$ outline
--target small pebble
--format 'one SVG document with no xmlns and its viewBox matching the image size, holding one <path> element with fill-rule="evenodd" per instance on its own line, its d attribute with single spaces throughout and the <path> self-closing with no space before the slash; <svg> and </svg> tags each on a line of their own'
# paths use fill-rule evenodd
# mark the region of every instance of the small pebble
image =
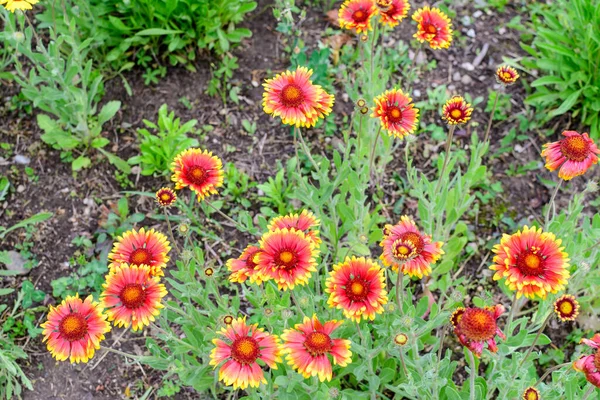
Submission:
<svg viewBox="0 0 600 400">
<path fill-rule="evenodd" d="M 461 68 L 462 68 L 468 71 L 473 71 L 475 68 L 471 63 L 467 62 L 461 64 Z"/>
<path fill-rule="evenodd" d="M 473 82 L 473 79 L 468 75 L 463 75 L 461 79 L 461 82 L 465 85 L 467 85 Z"/>
<path fill-rule="evenodd" d="M 462 74 L 460 72 L 456 71 L 455 73 L 454 71 L 453 77 L 453 81 L 460 81 L 462 76 Z"/>
<path fill-rule="evenodd" d="M 413 96 L 416 97 L 420 97 L 421 95 L 421 91 L 419 89 L 415 89 L 413 92 Z"/>
<path fill-rule="evenodd" d="M 17 190 L 18 193 L 21 193 L 25 191 L 25 186 L 21 184 L 22 185 L 18 185 Z"/>
<path fill-rule="evenodd" d="M 467 32 L 467 36 L 472 37 L 470 38 L 475 38 L 476 36 L 475 30 L 471 28 Z"/>
<path fill-rule="evenodd" d="M 478 10 L 476 11 L 472 14 L 473 19 L 474 18 L 478 18 L 483 15 L 483 12 L 480 10 Z"/>
<path fill-rule="evenodd" d="M 26 165 L 30 163 L 30 158 L 27 157 L 22 155 L 15 155 L 14 159 L 14 163 L 24 165 Z"/>
</svg>

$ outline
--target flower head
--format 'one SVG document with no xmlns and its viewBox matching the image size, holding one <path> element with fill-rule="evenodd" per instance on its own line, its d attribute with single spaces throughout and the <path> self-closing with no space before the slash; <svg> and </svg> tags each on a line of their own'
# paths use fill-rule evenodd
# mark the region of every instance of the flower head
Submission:
<svg viewBox="0 0 600 400">
<path fill-rule="evenodd" d="M 536 388 L 532 387 L 528 387 L 524 392 L 522 398 L 524 400 L 541 400 L 540 393 Z"/>
<path fill-rule="evenodd" d="M 415 132 L 417 128 L 417 122 L 419 114 L 419 110 L 415 108 L 411 98 L 399 89 L 391 89 L 378 96 L 374 100 L 375 106 L 371 115 L 373 117 L 379 118 L 382 126 L 390 135 L 401 139 L 406 136 Z"/>
<path fill-rule="evenodd" d="M 394 336 L 394 342 L 396 345 L 401 347 L 407 344 L 408 342 L 408 337 L 406 334 L 402 333 L 399 333 Z"/>
<path fill-rule="evenodd" d="M 210 277 L 213 275 L 214 275 L 214 269 L 210 267 L 206 267 L 208 268 L 205 268 L 204 272 L 205 276 Z"/>
<path fill-rule="evenodd" d="M 558 176 L 562 179 L 569 180 L 577 176 L 583 175 L 591 166 L 598 163 L 598 155 L 600 151 L 594 142 L 586 133 L 580 134 L 574 131 L 565 131 L 561 134 L 566 137 L 556 142 L 544 144 L 541 155 L 547 160 L 545 166 L 549 171 L 553 171 L 560 167 Z"/>
<path fill-rule="evenodd" d="M 282 229 L 287 228 L 291 230 L 296 230 L 301 231 L 318 247 L 321 242 L 318 230 L 312 230 L 312 228 L 319 226 L 319 220 L 315 217 L 313 213 L 307 210 L 303 210 L 300 214 L 293 214 L 293 213 L 283 216 L 276 217 L 271 220 L 268 226 L 268 231 L 273 231 L 277 229 Z"/>
<path fill-rule="evenodd" d="M 102 311 L 102 307 L 94 301 L 91 295 L 82 301 L 77 295 L 67 297 L 61 304 L 55 307 L 51 306 L 47 317 L 47 321 L 41 325 L 44 337 L 42 341 L 47 342 L 47 350 L 59 361 L 65 361 L 68 357 L 71 363 L 86 362 L 94 356 L 95 350 L 100 349 L 100 342 L 105 339 L 104 334 L 110 331 L 110 324 L 106 321 L 107 317 Z"/>
<path fill-rule="evenodd" d="M 554 303 L 554 310 L 558 317 L 560 319 L 564 322 L 569 321 L 574 321 L 577 317 L 579 313 L 580 306 L 578 302 L 573 295 L 563 295 L 557 299 Z"/>
<path fill-rule="evenodd" d="M 474 353 L 477 357 L 481 356 L 485 344 L 487 343 L 488 349 L 492 352 L 497 352 L 498 348 L 495 339 L 496 334 L 503 339 L 507 339 L 499 328 L 496 321 L 505 310 L 502 305 L 497 305 L 493 307 L 479 308 L 475 307 L 471 308 L 459 308 L 455 310 L 450 319 L 455 333 L 462 344 Z"/>
<path fill-rule="evenodd" d="M 373 0 L 346 0 L 341 6 L 338 13 L 338 18 L 340 27 L 350 30 L 354 30 L 358 33 L 372 31 L 371 20 L 377 13 L 377 9 Z"/>
<path fill-rule="evenodd" d="M 414 221 L 409 216 L 402 216 L 399 223 L 389 229 L 389 234 L 383 238 L 380 245 L 383 249 L 381 259 L 384 265 L 388 267 L 391 266 L 395 272 L 401 266 L 401 272 L 412 277 L 416 276 L 421 278 L 430 274 L 432 265 L 445 253 L 441 249 L 443 242 L 432 242 L 430 236 L 420 233 Z"/>
<path fill-rule="evenodd" d="M 249 277 L 251 283 L 262 284 L 263 278 L 257 271 L 258 255 L 261 251 L 259 247 L 251 245 L 247 247 L 237 259 L 229 259 L 226 264 L 228 269 L 232 272 L 229 279 L 232 282 L 244 283 Z"/>
<path fill-rule="evenodd" d="M 409 0 L 378 0 L 377 5 L 379 8 L 381 19 L 381 23 L 390 27 L 394 27 L 400 23 L 407 15 L 410 8 Z"/>
<path fill-rule="evenodd" d="M 388 302 L 384 274 L 382 269 L 374 262 L 363 257 L 359 258 L 352 257 L 334 266 L 326 282 L 326 292 L 330 294 L 328 302 L 330 307 L 343 310 L 344 316 L 360 323 L 361 318 L 373 320 L 377 314 L 381 314 L 384 310 L 382 306 Z"/>
<path fill-rule="evenodd" d="M 262 328 L 258 328 L 257 324 L 247 325 L 244 317 L 233 320 L 231 324 L 217 332 L 223 338 L 216 338 L 212 341 L 215 346 L 210 355 L 210 365 L 215 367 L 225 361 L 219 370 L 219 379 L 227 385 L 232 385 L 234 389 L 245 389 L 249 387 L 259 387 L 260 383 L 267 383 L 262 369 L 257 361 L 261 361 L 273 369 L 277 369 L 277 363 L 281 361 L 277 336 L 264 332 Z"/>
<path fill-rule="evenodd" d="M 234 319 L 235 318 L 231 315 L 226 315 L 222 318 L 222 322 L 226 325 L 231 325 L 233 323 Z"/>
<path fill-rule="evenodd" d="M 270 279 L 274 279 L 280 290 L 291 290 L 297 285 L 305 285 L 310 277 L 312 273 L 316 271 L 316 258 L 318 254 L 313 242 L 301 231 L 284 228 L 268 232 L 264 234 L 260 241 L 260 252 L 257 260 L 258 268 L 263 280 Z"/>
<path fill-rule="evenodd" d="M 155 196 L 157 201 L 160 206 L 164 207 L 168 207 L 174 204 L 177 199 L 177 195 L 176 194 L 172 189 L 165 187 L 163 187 L 156 192 Z"/>
<path fill-rule="evenodd" d="M 517 71 L 513 68 L 509 66 L 503 65 L 498 68 L 496 72 L 496 78 L 498 82 L 505 86 L 513 85 L 518 79 L 520 77 Z"/>
<path fill-rule="evenodd" d="M 541 228 L 537 229 L 524 226 L 523 230 L 511 235 L 504 234 L 500 243 L 494 246 L 493 251 L 496 255 L 493 260 L 494 264 L 489 268 L 496 271 L 493 279 L 498 280 L 506 278 L 505 283 L 511 291 L 517 291 L 517 297 L 525 296 L 532 299 L 536 297 L 545 298 L 548 293 L 555 293 L 564 289 L 570 275 L 568 269 L 568 256 L 561 244 L 561 240 L 556 238 L 554 234 L 549 232 L 543 232 Z"/>
<path fill-rule="evenodd" d="M 152 229 L 148 230 L 142 227 L 139 231 L 133 229 L 118 237 L 108 258 L 111 262 L 109 266 L 111 270 L 122 264 L 139 265 L 146 265 L 150 267 L 153 275 L 162 276 L 164 275 L 163 269 L 167 264 L 170 259 L 167 254 L 171 249 L 165 235 Z"/>
<path fill-rule="evenodd" d="M 473 109 L 469 103 L 461 96 L 454 96 L 447 101 L 443 107 L 442 112 L 442 118 L 450 125 L 454 125 L 465 124 L 470 120 Z"/>
<path fill-rule="evenodd" d="M 128 328 L 131 324 L 134 331 L 141 330 L 144 326 L 148 326 L 150 322 L 155 320 L 155 316 L 160 315 L 160 309 L 164 307 L 161 303 L 162 298 L 167 295 L 167 290 L 158 277 L 152 275 L 151 268 L 145 265 L 132 265 L 122 264 L 106 275 L 106 281 L 103 285 L 104 290 L 100 297 L 102 305 L 106 310 L 109 321 L 114 321 L 116 326 Z"/>
<path fill-rule="evenodd" d="M 322 324 L 314 314 L 312 319 L 305 316 L 303 322 L 290 329 L 285 330 L 281 337 L 283 343 L 281 347 L 283 354 L 287 354 L 286 359 L 291 366 L 306 378 L 318 375 L 320 382 L 332 380 L 332 364 L 327 355 L 332 355 L 333 364 L 343 367 L 351 362 L 350 340 L 344 339 L 334 339 L 330 336 L 342 323 L 342 321 L 331 320 Z"/>
<path fill-rule="evenodd" d="M 421 43 L 427 41 L 432 49 L 448 48 L 450 46 L 452 39 L 452 25 L 450 19 L 438 8 L 425 7 L 418 10 L 413 14 L 412 19 L 417 22 L 418 31 L 413 36 Z"/>
<path fill-rule="evenodd" d="M 196 148 L 190 148 L 178 154 L 173 161 L 171 169 L 173 173 L 171 180 L 175 182 L 177 190 L 188 187 L 197 194 L 198 202 L 212 194 L 217 194 L 217 188 L 223 186 L 223 176 L 222 163 L 221 159 L 215 156 L 209 151 Z"/>
<path fill-rule="evenodd" d="M 263 94 L 263 108 L 266 113 L 275 117 L 280 117 L 284 124 L 300 127 L 314 127 L 318 120 L 330 114 L 334 101 L 334 97 L 324 91 L 321 86 L 313 84 L 310 79 L 313 71 L 305 67 L 299 67 L 294 71 L 286 71 L 264 82 L 265 90 Z"/>
<path fill-rule="evenodd" d="M 0 4 L 2 4 L 6 9 L 12 13 L 16 10 L 30 10 L 33 8 L 32 5 L 37 4 L 39 0 L 0 0 Z"/>
<path fill-rule="evenodd" d="M 574 363 L 573 368 L 578 371 L 583 372 L 590 383 L 599 388 L 600 388 L 600 334 L 596 333 L 592 339 L 582 339 L 581 342 L 592 348 L 595 354 L 582 356 Z"/>
</svg>

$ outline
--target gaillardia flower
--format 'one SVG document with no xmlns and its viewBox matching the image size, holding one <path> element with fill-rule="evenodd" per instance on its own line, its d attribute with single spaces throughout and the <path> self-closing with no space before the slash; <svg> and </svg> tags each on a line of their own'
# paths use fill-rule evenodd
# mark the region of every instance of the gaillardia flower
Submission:
<svg viewBox="0 0 600 400">
<path fill-rule="evenodd" d="M 536 297 L 545 298 L 548 293 L 555 293 L 564 289 L 570 274 L 568 270 L 568 256 L 561 245 L 562 241 L 556 238 L 554 234 L 549 232 L 544 232 L 539 228 L 524 226 L 523 230 L 511 235 L 504 234 L 500 243 L 494 246 L 493 251 L 496 255 L 493 260 L 494 264 L 489 268 L 495 271 L 493 279 L 498 280 L 506 278 L 505 282 L 509 289 L 517 292 L 517 297 L 525 296 L 532 299 Z"/>
<path fill-rule="evenodd" d="M 454 331 L 462 345 L 463 345 L 473 352 L 477 357 L 481 356 L 485 344 L 487 343 L 489 351 L 496 353 L 498 349 L 495 339 L 496 334 L 505 340 L 506 338 L 497 325 L 497 320 L 502 313 L 506 310 L 502 305 L 497 305 L 493 307 L 477 308 L 478 307 L 469 308 L 459 308 L 455 310 L 451 317 L 451 322 L 454 328 Z"/>
<path fill-rule="evenodd" d="M 581 342 L 592 348 L 596 354 L 591 355 L 581 356 L 573 365 L 574 369 L 584 373 L 588 382 L 589 382 L 600 389 L 600 334 L 596 333 L 591 340 L 589 339 L 582 339 Z"/>
<path fill-rule="evenodd" d="M 112 270 L 122 264 L 139 265 L 145 265 L 150 267 L 153 275 L 162 276 L 164 275 L 163 269 L 167 264 L 170 259 L 167 254 L 171 249 L 165 235 L 152 229 L 146 231 L 143 227 L 138 231 L 134 230 L 126 231 L 122 236 L 118 237 L 108 258 L 110 262 L 109 268 Z"/>
<path fill-rule="evenodd" d="M 573 295 L 563 295 L 557 299 L 554 303 L 554 310 L 559 319 L 564 322 L 569 321 L 574 321 L 577 317 L 579 313 L 580 306 L 578 302 Z"/>
<path fill-rule="evenodd" d="M 294 71 L 286 71 L 270 79 L 266 79 L 264 84 L 265 90 L 263 94 L 263 108 L 266 113 L 275 117 L 280 117 L 284 124 L 300 127 L 313 127 L 319 119 L 330 114 L 334 101 L 333 96 L 325 92 L 321 86 L 313 84 L 310 79 L 313 71 L 305 67 L 299 67 Z"/>
<path fill-rule="evenodd" d="M 300 214 L 290 214 L 273 218 L 268 225 L 268 230 L 273 231 L 277 229 L 281 229 L 288 228 L 288 229 L 302 231 L 307 237 L 313 241 L 317 248 L 321 242 L 318 230 L 310 230 L 319 225 L 319 220 L 315 217 L 313 213 L 307 210 L 303 210 Z"/>
<path fill-rule="evenodd" d="M 400 23 L 407 15 L 410 8 L 408 0 L 393 0 L 389 1 L 385 1 L 390 4 L 381 5 L 377 1 L 380 11 L 381 23 L 390 27 L 394 27 Z"/>
<path fill-rule="evenodd" d="M 190 148 L 178 154 L 173 161 L 171 169 L 173 173 L 171 180 L 175 182 L 177 190 L 188 187 L 197 194 L 198 202 L 212 194 L 218 194 L 217 188 L 223 186 L 223 176 L 222 163 L 221 159 L 215 156 L 209 151 L 196 148 Z"/>
<path fill-rule="evenodd" d="M 591 166 L 598 163 L 598 155 L 600 151 L 594 142 L 586 133 L 580 134 L 575 131 L 565 131 L 561 134 L 566 137 L 556 142 L 544 144 L 541 155 L 547 160 L 545 166 L 549 171 L 553 171 L 560 167 L 558 176 L 562 179 L 569 180 L 577 176 L 583 175 Z"/>
<path fill-rule="evenodd" d="M 358 34 L 372 30 L 371 21 L 372 17 L 377 14 L 377 9 L 373 0 L 346 0 L 341 6 L 338 15 L 338 20 L 341 28 L 352 30 L 354 29 Z"/>
<path fill-rule="evenodd" d="M 249 277 L 251 283 L 261 284 L 263 280 L 257 269 L 258 254 L 261 252 L 260 248 L 255 246 L 249 245 L 237 259 L 229 259 L 226 264 L 228 269 L 232 272 L 229 278 L 230 282 L 244 283 Z"/>
<path fill-rule="evenodd" d="M 233 323 L 234 319 L 235 318 L 231 315 L 226 315 L 222 318 L 222 322 L 226 325 L 231 325 Z"/>
<path fill-rule="evenodd" d="M 524 392 L 522 398 L 524 400 L 541 400 L 540 393 L 536 388 L 532 387 L 528 387 Z"/>
<path fill-rule="evenodd" d="M 151 268 L 146 265 L 132 265 L 122 264 L 106 275 L 106 281 L 103 285 L 104 290 L 100 297 L 102 305 L 106 310 L 109 321 L 114 321 L 115 326 L 128 328 L 131 324 L 133 331 L 141 330 L 144 326 L 148 326 L 150 322 L 155 320 L 155 316 L 160 315 L 160 309 L 164 307 L 160 302 L 167 293 L 165 286 L 160 283 L 160 278 L 152 275 Z"/>
<path fill-rule="evenodd" d="M 416 276 L 421 278 L 430 274 L 432 265 L 444 254 L 442 248 L 443 242 L 436 242 L 432 243 L 431 236 L 420 233 L 414 221 L 409 216 L 402 216 L 397 225 L 390 227 L 388 235 L 384 237 L 380 244 L 383 249 L 382 253 L 380 257 L 384 265 L 387 267 L 391 266 L 395 272 L 401 266 L 401 272 L 412 277 Z"/>
<path fill-rule="evenodd" d="M 420 43 L 428 42 L 431 48 L 434 49 L 448 48 L 450 46 L 452 39 L 452 27 L 450 19 L 438 8 L 425 7 L 418 10 L 413 14 L 412 19 L 417 22 L 417 27 L 418 29 L 414 36 Z"/>
<path fill-rule="evenodd" d="M 498 68 L 496 72 L 496 78 L 498 82 L 505 86 L 513 85 L 518 79 L 520 77 L 517 71 L 513 68 L 509 66 L 503 65 Z"/>
<path fill-rule="evenodd" d="M 91 295 L 83 301 L 77 296 L 68 296 L 56 307 L 50 306 L 47 321 L 41 325 L 44 337 L 42 341 L 47 342 L 47 350 L 59 361 L 65 361 L 68 357 L 71 363 L 87 362 L 93 357 L 96 350 L 100 348 L 100 342 L 105 339 L 104 334 L 110 331 L 110 324 L 106 321 L 107 317 L 102 311 L 102 307 L 94 301 Z"/>
<path fill-rule="evenodd" d="M 350 340 L 344 339 L 334 339 L 330 336 L 342 323 L 342 321 L 331 320 L 322 324 L 314 314 L 312 319 L 305 316 L 303 322 L 290 329 L 285 330 L 281 337 L 283 341 L 281 348 L 283 354 L 287 354 L 286 361 L 305 378 L 317 375 L 321 382 L 332 380 L 332 364 L 327 355 L 332 355 L 333 364 L 344 367 L 351 362 Z"/>
<path fill-rule="evenodd" d="M 261 361 L 273 369 L 277 369 L 277 363 L 281 361 L 277 336 L 264 332 L 262 328 L 257 328 L 257 324 L 247 325 L 244 317 L 233 320 L 230 325 L 222 329 L 217 333 L 224 338 L 216 338 L 212 341 L 215 346 L 210 355 L 210 365 L 215 367 L 225 361 L 219 370 L 219 379 L 227 385 L 232 385 L 234 389 L 245 389 L 249 387 L 259 387 L 260 383 L 267 383 L 262 369 L 257 361 Z"/>
<path fill-rule="evenodd" d="M 330 307 L 343 310 L 344 316 L 359 323 L 361 318 L 374 320 L 376 314 L 380 314 L 384 311 L 383 306 L 388 301 L 383 270 L 375 263 L 369 259 L 352 257 L 334 266 L 327 279 L 325 291 L 330 294 L 328 302 Z"/>
<path fill-rule="evenodd" d="M 371 115 L 373 117 L 379 118 L 383 128 L 390 135 L 401 139 L 410 134 L 414 133 L 417 128 L 417 121 L 419 114 L 419 110 L 415 108 L 411 98 L 399 89 L 391 89 L 378 96 L 374 100 L 375 106 Z"/>
<path fill-rule="evenodd" d="M 177 195 L 176 194 L 172 189 L 165 187 L 164 187 L 160 189 L 155 193 L 156 200 L 160 206 L 164 207 L 168 207 L 174 204 L 177 199 Z"/>
<path fill-rule="evenodd" d="M 316 258 L 318 254 L 313 242 L 301 231 L 284 228 L 268 232 L 264 234 L 260 241 L 260 252 L 257 260 L 259 272 L 262 276 L 263 280 L 272 279 L 277 283 L 279 289 L 286 290 L 291 290 L 297 285 L 305 285 L 310 277 L 312 273 L 316 271 Z"/>
<path fill-rule="evenodd" d="M 12 13 L 16 10 L 30 10 L 33 8 L 32 5 L 37 4 L 39 0 L 0 0 L 0 4 L 2 4 L 6 9 Z"/>
<path fill-rule="evenodd" d="M 442 112 L 442 118 L 450 125 L 454 125 L 465 124 L 470 120 L 473 109 L 469 103 L 461 96 L 454 96 L 446 102 L 443 107 Z"/>
<path fill-rule="evenodd" d="M 407 344 L 409 339 L 407 335 L 403 333 L 399 333 L 394 336 L 394 342 L 396 345 L 401 347 Z"/>
</svg>

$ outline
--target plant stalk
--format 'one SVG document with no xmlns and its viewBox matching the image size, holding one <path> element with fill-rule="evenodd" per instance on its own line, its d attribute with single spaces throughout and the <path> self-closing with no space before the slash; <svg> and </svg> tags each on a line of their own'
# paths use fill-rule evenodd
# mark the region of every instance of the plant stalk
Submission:
<svg viewBox="0 0 600 400">
<path fill-rule="evenodd" d="M 552 315 L 552 313 L 550 313 L 538 331 L 535 338 L 524 357 L 517 368 L 517 370 L 511 379 L 511 382 L 515 378 L 518 372 L 518 371 L 523 365 L 531 353 L 539 338 L 543 332 L 549 322 Z"/>
<path fill-rule="evenodd" d="M 555 199 L 563 181 L 561 178 L 555 187 L 555 188 L 552 195 L 548 205 L 544 221 L 544 227 L 546 231 L 549 227 L 550 221 L 550 210 L 555 208 Z M 554 214 L 553 212 L 553 216 L 554 218 Z"/>
<path fill-rule="evenodd" d="M 511 325 L 513 320 L 517 301 L 517 293 L 515 292 L 513 296 L 510 313 L 509 314 L 505 329 L 505 332 L 504 332 L 507 337 L 512 333 L 511 329 Z"/>
<path fill-rule="evenodd" d="M 454 132 L 456 128 L 456 125 L 451 125 L 449 129 L 449 133 L 447 137 L 445 148 L 445 153 L 443 166 L 436 187 L 435 193 L 437 193 L 438 192 L 447 167 L 450 156 L 450 151 Z"/>
<path fill-rule="evenodd" d="M 470 369 L 470 400 L 475 400 L 475 380 L 477 373 L 475 366 L 475 362 L 474 357 L 472 351 L 468 350 Z"/>
<path fill-rule="evenodd" d="M 404 293 L 403 282 L 403 275 L 404 275 L 401 269 L 401 265 L 398 268 L 398 275 L 396 281 L 396 299 L 399 311 L 402 316 L 403 314 L 403 302 L 404 298 L 403 293 Z"/>
<path fill-rule="evenodd" d="M 485 143 L 489 140 L 489 136 L 494 116 L 498 101 L 499 93 L 496 93 L 495 101 L 494 102 L 491 113 L 488 123 L 484 138 L 484 143 Z"/>
</svg>

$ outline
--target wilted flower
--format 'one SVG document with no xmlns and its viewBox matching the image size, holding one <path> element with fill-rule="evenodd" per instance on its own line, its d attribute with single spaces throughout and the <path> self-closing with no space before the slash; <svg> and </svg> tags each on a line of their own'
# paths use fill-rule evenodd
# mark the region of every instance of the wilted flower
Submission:
<svg viewBox="0 0 600 400">
<path fill-rule="evenodd" d="M 312 318 L 304 317 L 303 323 L 295 325 L 293 329 L 286 329 L 281 336 L 283 343 L 281 347 L 283 354 L 287 354 L 286 359 L 289 365 L 305 377 L 318 376 L 320 381 L 332 381 L 332 364 L 327 356 L 331 354 L 334 364 L 344 367 L 351 362 L 350 340 L 344 339 L 334 339 L 330 336 L 342 323 L 342 321 L 331 320 L 321 324 L 315 314 Z"/>
<path fill-rule="evenodd" d="M 234 317 L 231 315 L 225 315 L 222 320 L 225 325 L 231 325 L 234 320 Z"/>
<path fill-rule="evenodd" d="M 489 268 L 497 272 L 492 279 L 497 280 L 506 278 L 505 283 L 511 291 L 516 291 L 519 299 L 522 295 L 532 299 L 536 297 L 546 298 L 548 293 L 555 293 L 564 289 L 570 274 L 568 270 L 568 255 L 561 246 L 562 241 L 556 238 L 554 234 L 549 232 L 543 232 L 541 228 L 537 229 L 524 226 L 523 230 L 511 235 L 504 234 L 500 243 L 494 246 L 493 251 L 496 255 L 493 260 L 494 264 Z"/>
<path fill-rule="evenodd" d="M 185 223 L 183 223 L 178 226 L 178 230 L 180 234 L 185 235 L 189 230 L 189 225 Z"/>
<path fill-rule="evenodd" d="M 465 124 L 470 120 L 473 109 L 469 103 L 461 96 L 454 96 L 446 102 L 443 107 L 442 112 L 442 118 L 450 125 L 454 125 Z"/>
<path fill-rule="evenodd" d="M 594 193 L 598 191 L 599 187 L 598 182 L 594 180 L 589 180 L 586 184 L 586 186 L 585 191 L 588 193 Z"/>
<path fill-rule="evenodd" d="M 496 334 L 503 339 L 507 339 L 498 327 L 496 322 L 499 317 L 505 310 L 502 305 L 497 305 L 493 307 L 479 308 L 475 307 L 471 308 L 459 308 L 455 310 L 451 317 L 451 322 L 454 328 L 454 331 L 461 343 L 470 350 L 478 357 L 481 356 L 484 346 L 487 343 L 489 351 L 496 353 L 498 349 L 495 339 Z"/>
<path fill-rule="evenodd" d="M 105 339 L 104 334 L 110 331 L 110 324 L 106 321 L 107 317 L 102 311 L 100 304 L 93 301 L 93 296 L 89 296 L 83 301 L 77 296 L 68 296 L 56 307 L 50 306 L 47 321 L 41 325 L 44 337 L 42 341 L 47 342 L 47 350 L 59 361 L 63 361 L 69 358 L 72 363 L 86 362 L 94 356 L 95 350 L 100 348 L 100 342 Z"/>
<path fill-rule="evenodd" d="M 580 134 L 575 131 L 565 131 L 561 134 L 566 137 L 556 142 L 548 143 L 543 145 L 543 150 L 541 154 L 546 160 L 545 166 L 549 171 L 553 171 L 560 167 L 558 176 L 562 179 L 569 180 L 577 176 L 583 175 L 591 166 L 598 163 L 598 155 L 600 151 L 594 142 L 586 133 Z"/>
<path fill-rule="evenodd" d="M 417 126 L 419 111 L 414 105 L 411 98 L 400 89 L 391 89 L 378 96 L 374 99 L 375 105 L 371 116 L 379 119 L 384 130 L 390 135 L 401 139 L 406 136 L 415 132 Z"/>
<path fill-rule="evenodd" d="M 511 85 L 515 83 L 518 79 L 519 75 L 515 69 L 509 66 L 503 65 L 498 68 L 496 72 L 496 77 L 497 81 L 505 86 Z"/>
<path fill-rule="evenodd" d="M 407 335 L 403 333 L 399 333 L 394 336 L 394 343 L 399 346 L 401 347 L 405 345 L 408 341 L 408 337 Z"/>
<path fill-rule="evenodd" d="M 425 7 L 418 10 L 413 14 L 412 19 L 418 23 L 418 31 L 413 36 L 421 43 L 427 41 L 432 49 L 448 48 L 450 46 L 452 39 L 452 25 L 450 19 L 438 8 Z"/>
<path fill-rule="evenodd" d="M 218 332 L 224 339 L 216 338 L 212 341 L 215 346 L 210 355 L 210 365 L 215 367 L 225 361 L 219 371 L 219 379 L 227 385 L 232 385 L 234 389 L 245 389 L 249 387 L 259 387 L 260 383 L 267 383 L 263 371 L 257 361 L 260 360 L 273 369 L 277 369 L 277 363 L 281 361 L 278 340 L 276 336 L 264 332 L 262 328 L 257 328 L 257 324 L 247 326 L 245 317 L 236 319 L 229 325 Z"/>
<path fill-rule="evenodd" d="M 293 313 L 292 311 L 288 309 L 284 309 L 283 311 L 282 309 L 282 314 L 281 314 L 283 319 L 286 320 L 291 319 L 289 318 L 293 317 Z"/>
<path fill-rule="evenodd" d="M 171 249 L 170 245 L 165 235 L 153 229 L 147 230 L 143 227 L 138 232 L 134 229 L 127 231 L 121 236 L 117 237 L 116 241 L 111 252 L 108 256 L 109 263 L 109 269 L 112 270 L 122 264 L 135 265 L 135 266 L 144 265 L 150 267 L 153 275 L 162 276 L 164 275 L 163 269 L 169 261 L 168 253 Z"/>
<path fill-rule="evenodd" d="M 210 277 L 214 274 L 214 269 L 210 267 L 209 267 L 204 270 L 204 272 L 205 276 Z"/>
<path fill-rule="evenodd" d="M 589 339 L 582 339 L 581 342 L 592 348 L 595 353 L 592 355 L 582 356 L 575 362 L 573 366 L 575 370 L 582 372 L 585 374 L 587 380 L 596 387 L 600 388 L 600 334 L 596 333 L 591 340 Z"/>
<path fill-rule="evenodd" d="M 340 27 L 350 30 L 355 30 L 358 34 L 372 30 L 371 23 L 372 17 L 377 14 L 377 9 L 373 0 L 347 0 L 341 5 L 338 16 Z"/>
<path fill-rule="evenodd" d="M 209 151 L 196 148 L 190 148 L 178 154 L 175 158 L 172 164 L 171 169 L 173 173 L 171 180 L 175 182 L 177 190 L 188 187 L 196 194 L 199 202 L 212 194 L 217 194 L 217 189 L 223 185 L 223 176 L 222 163 L 221 159 L 215 156 Z"/>
<path fill-rule="evenodd" d="M 554 303 L 554 310 L 558 317 L 560 319 L 564 322 L 569 321 L 574 321 L 577 317 L 579 313 L 580 306 L 578 302 L 573 295 L 563 295 L 557 299 Z"/>
</svg>

